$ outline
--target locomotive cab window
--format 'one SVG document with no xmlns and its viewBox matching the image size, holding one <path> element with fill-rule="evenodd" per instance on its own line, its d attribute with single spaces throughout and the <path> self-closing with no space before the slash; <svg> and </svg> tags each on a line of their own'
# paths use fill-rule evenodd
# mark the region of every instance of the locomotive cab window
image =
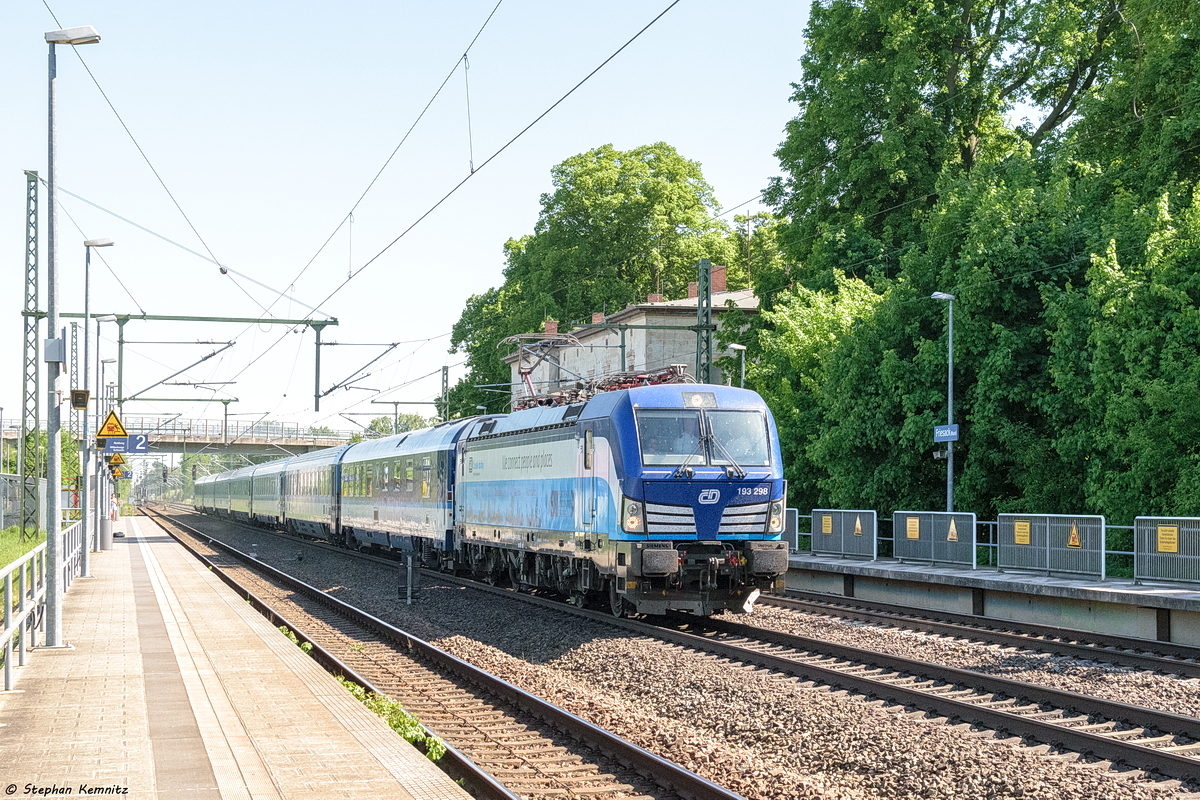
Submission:
<svg viewBox="0 0 1200 800">
<path fill-rule="evenodd" d="M 744 466 L 767 466 L 771 463 L 766 420 L 762 413 L 750 411 L 708 411 L 706 414 L 712 435 L 712 464 L 722 466 L 732 463 Z"/>
<path fill-rule="evenodd" d="M 642 463 L 648 466 L 661 465 L 705 464 L 706 460 L 701 441 L 702 420 L 700 411 L 678 409 L 641 409 L 636 412 L 639 442 L 642 454 Z"/>
<path fill-rule="evenodd" d="M 768 466 L 771 462 L 766 416 L 758 411 L 667 409 L 639 409 L 636 416 L 643 465 L 650 466 L 712 465 Z"/>
</svg>

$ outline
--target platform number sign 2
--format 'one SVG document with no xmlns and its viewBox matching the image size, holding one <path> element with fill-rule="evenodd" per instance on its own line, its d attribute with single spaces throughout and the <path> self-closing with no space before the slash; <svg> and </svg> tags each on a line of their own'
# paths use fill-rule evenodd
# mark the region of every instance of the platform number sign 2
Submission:
<svg viewBox="0 0 1200 800">
<path fill-rule="evenodd" d="M 128 437 L 128 448 L 127 452 L 134 453 L 148 453 L 149 447 L 148 435 L 144 434 L 133 434 Z"/>
</svg>

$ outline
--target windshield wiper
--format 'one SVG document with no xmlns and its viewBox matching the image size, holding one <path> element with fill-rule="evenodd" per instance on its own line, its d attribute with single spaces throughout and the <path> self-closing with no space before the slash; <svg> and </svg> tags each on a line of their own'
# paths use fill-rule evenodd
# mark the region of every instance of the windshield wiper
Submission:
<svg viewBox="0 0 1200 800">
<path fill-rule="evenodd" d="M 745 478 L 746 474 L 740 465 L 737 464 L 735 460 L 727 450 L 716 438 L 714 433 L 710 432 L 708 438 L 711 442 L 730 463 L 739 479 Z"/>
<path fill-rule="evenodd" d="M 675 470 L 672 477 L 677 478 L 685 474 L 685 470 L 690 469 L 691 459 L 701 454 L 705 441 L 705 437 L 701 436 L 699 439 L 695 448 Z"/>
</svg>

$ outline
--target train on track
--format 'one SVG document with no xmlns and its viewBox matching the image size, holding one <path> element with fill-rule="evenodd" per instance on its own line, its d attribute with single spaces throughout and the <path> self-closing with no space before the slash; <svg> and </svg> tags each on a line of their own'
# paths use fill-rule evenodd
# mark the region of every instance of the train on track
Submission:
<svg viewBox="0 0 1200 800">
<path fill-rule="evenodd" d="M 600 393 L 583 402 L 449 421 L 431 428 L 332 448 L 197 479 L 194 506 L 201 511 L 319 538 L 351 548 L 402 551 L 418 558 L 423 565 L 525 589 L 554 589 L 577 603 L 607 603 L 613 614 L 662 614 L 672 609 L 705 616 L 725 609 L 748 612 L 761 591 L 781 591 L 789 560 L 784 540 L 785 489 L 777 429 L 769 411 L 756 392 L 706 384 L 665 384 Z"/>
</svg>

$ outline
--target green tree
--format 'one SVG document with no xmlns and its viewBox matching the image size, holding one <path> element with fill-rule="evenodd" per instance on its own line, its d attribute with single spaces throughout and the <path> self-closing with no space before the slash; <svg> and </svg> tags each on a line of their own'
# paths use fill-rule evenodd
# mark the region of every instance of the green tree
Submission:
<svg viewBox="0 0 1200 800">
<path fill-rule="evenodd" d="M 472 388 L 490 384 L 509 385 L 510 373 L 498 344 L 509 335 L 539 331 L 545 319 L 555 319 L 567 325 L 598 311 L 615 311 L 654 292 L 683 297 L 699 260 L 705 257 L 719 264 L 732 264 L 737 252 L 726 225 L 713 217 L 718 204 L 697 163 L 683 158 L 673 147 L 662 142 L 622 152 L 608 144 L 566 160 L 552 169 L 553 191 L 541 196 L 541 211 L 533 234 L 505 243 L 504 285 L 471 297 L 453 330 L 451 348 L 466 353 L 470 373 L 450 396 L 450 408 L 471 408 L 480 404 L 495 412 L 507 405 L 507 397 Z M 731 289 L 746 285 L 744 269 L 734 263 L 729 278 Z"/>
<path fill-rule="evenodd" d="M 938 201 L 937 184 L 944 174 L 960 180 L 984 161 L 994 163 L 1021 147 L 1035 152 L 1069 121 L 1083 99 L 1111 64 L 1113 33 L 1119 26 L 1121 3 L 1114 0 L 995 0 L 976 2 L 911 4 L 900 0 L 833 0 L 813 6 L 806 34 L 803 82 L 793 86 L 801 113 L 787 125 L 787 137 L 777 153 L 785 176 L 773 180 L 765 192 L 767 201 L 792 220 L 782 237 L 784 251 L 801 266 L 801 278 L 813 286 L 831 288 L 832 268 L 875 280 L 897 276 L 903 254 L 921 240 L 922 225 Z M 1020 101 L 1038 106 L 1040 120 L 1015 129 L 1007 125 L 1003 115 Z"/>
<path fill-rule="evenodd" d="M 431 421 L 415 414 L 404 413 L 389 417 L 384 416 L 373 418 L 368 425 L 365 434 L 365 438 L 377 438 L 413 430 L 419 430 L 430 426 Z"/>
</svg>

